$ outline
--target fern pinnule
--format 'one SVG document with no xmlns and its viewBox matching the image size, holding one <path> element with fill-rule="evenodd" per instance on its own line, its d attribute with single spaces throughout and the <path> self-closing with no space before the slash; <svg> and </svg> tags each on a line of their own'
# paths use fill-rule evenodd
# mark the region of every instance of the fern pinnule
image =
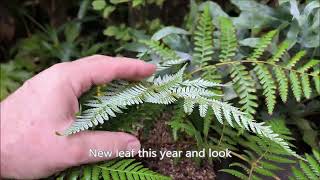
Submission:
<svg viewBox="0 0 320 180">
<path fill-rule="evenodd" d="M 291 86 L 292 91 L 294 95 L 294 96 L 298 102 L 300 102 L 302 95 L 301 83 L 296 72 L 291 71 L 289 75 Z"/>
<path fill-rule="evenodd" d="M 289 81 L 284 70 L 282 68 L 278 67 L 274 67 L 273 70 L 274 68 L 275 77 L 277 81 L 278 85 L 278 89 L 280 96 L 280 97 L 283 102 L 286 102 L 288 97 L 288 91 Z"/>
</svg>

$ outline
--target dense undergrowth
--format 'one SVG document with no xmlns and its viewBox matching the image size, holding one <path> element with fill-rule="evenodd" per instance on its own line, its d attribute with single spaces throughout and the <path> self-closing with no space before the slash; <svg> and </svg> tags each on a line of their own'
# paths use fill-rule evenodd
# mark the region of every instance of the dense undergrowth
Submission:
<svg viewBox="0 0 320 180">
<path fill-rule="evenodd" d="M 162 113 L 169 113 L 166 124 L 171 129 L 173 139 L 177 142 L 181 139 L 187 137 L 191 139 L 190 145 L 195 149 L 208 149 L 223 150 L 227 148 L 232 151 L 232 160 L 213 158 L 193 158 L 199 167 L 205 162 L 213 165 L 227 162 L 225 166 L 217 170 L 217 178 L 224 177 L 226 173 L 241 179 L 263 179 L 267 177 L 282 179 L 282 172 L 289 174 L 291 179 L 320 179 L 319 137 L 320 81 L 320 52 L 319 47 L 320 5 L 318 1 L 307 1 L 299 4 L 296 0 L 268 1 L 256 1 L 252 0 L 236 1 L 200 2 L 191 0 L 187 3 L 177 3 L 160 0 L 150 1 L 141 0 L 125 1 L 84 0 L 70 6 L 79 8 L 75 20 L 64 24 L 57 28 L 50 26 L 44 27 L 28 14 L 28 6 L 24 6 L 22 15 L 42 30 L 20 40 L 10 53 L 4 55 L 12 60 L 1 65 L 1 95 L 2 99 L 15 89 L 27 78 L 52 64 L 62 61 L 66 61 L 97 53 L 134 56 L 157 65 L 157 71 L 152 77 L 140 82 L 115 81 L 109 84 L 95 87 L 80 100 L 82 109 L 73 125 L 60 134 L 67 135 L 89 129 L 126 131 L 145 138 L 152 136 L 149 132 Z M 112 161 L 73 168 L 59 174 L 56 178 L 87 179 L 169 179 L 175 175 L 163 176 L 146 168 L 140 163 L 132 159 L 119 159 Z M 170 12 L 178 5 L 184 5 L 190 11 L 180 12 L 180 23 L 162 16 L 154 19 L 143 19 L 144 15 L 163 11 Z M 92 23 L 102 29 L 98 34 L 89 32 Z M 121 17 L 125 14 L 141 14 L 134 18 Z"/>
</svg>

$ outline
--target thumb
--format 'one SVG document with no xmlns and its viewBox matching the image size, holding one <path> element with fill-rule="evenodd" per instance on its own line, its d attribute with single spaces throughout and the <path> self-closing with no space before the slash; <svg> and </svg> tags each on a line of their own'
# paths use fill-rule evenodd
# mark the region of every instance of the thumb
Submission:
<svg viewBox="0 0 320 180">
<path fill-rule="evenodd" d="M 88 163 L 95 162 L 112 159 L 117 157 L 119 152 L 122 151 L 126 152 L 130 152 L 132 156 L 136 155 L 140 149 L 140 144 L 139 140 L 135 137 L 129 134 L 121 132 L 94 131 L 88 131 L 84 132 L 80 132 L 75 136 L 70 136 L 66 137 L 68 142 L 67 147 L 73 156 L 71 156 L 72 165 L 78 165 Z"/>
</svg>

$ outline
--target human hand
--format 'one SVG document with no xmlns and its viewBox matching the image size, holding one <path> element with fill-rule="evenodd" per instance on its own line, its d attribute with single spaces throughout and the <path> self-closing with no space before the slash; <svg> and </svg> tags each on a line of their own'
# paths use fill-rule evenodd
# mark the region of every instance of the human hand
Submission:
<svg viewBox="0 0 320 180">
<path fill-rule="evenodd" d="M 60 171 L 69 167 L 96 161 L 106 160 L 107 159 L 89 157 L 89 149 L 93 149 L 116 152 L 119 151 L 129 151 L 134 150 L 136 153 L 140 147 L 140 143 L 134 136 L 120 132 L 88 131 L 69 136 L 56 136 L 55 131 L 61 132 L 66 129 L 72 122 L 75 118 L 75 113 L 79 111 L 78 99 L 82 93 L 89 89 L 94 84 L 100 84 L 109 82 L 115 79 L 128 79 L 137 80 L 151 75 L 155 70 L 155 66 L 142 61 L 125 58 L 115 58 L 99 55 L 95 55 L 75 61 L 57 64 L 40 73 L 24 83 L 25 84 L 1 103 L 1 176 L 5 178 L 30 179 L 41 178 L 49 176 L 56 172 Z M 114 158 L 114 152 L 112 158 Z"/>
</svg>

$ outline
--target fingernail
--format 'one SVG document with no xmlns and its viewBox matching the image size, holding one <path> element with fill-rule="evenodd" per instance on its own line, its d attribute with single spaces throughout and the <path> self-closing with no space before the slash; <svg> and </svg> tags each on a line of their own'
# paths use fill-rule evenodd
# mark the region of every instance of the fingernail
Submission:
<svg viewBox="0 0 320 180">
<path fill-rule="evenodd" d="M 136 152 L 137 154 L 140 149 L 140 142 L 137 140 L 132 140 L 128 142 L 127 146 L 126 150 L 127 148 L 127 151 L 133 151 L 135 155 L 136 154 Z"/>
</svg>

